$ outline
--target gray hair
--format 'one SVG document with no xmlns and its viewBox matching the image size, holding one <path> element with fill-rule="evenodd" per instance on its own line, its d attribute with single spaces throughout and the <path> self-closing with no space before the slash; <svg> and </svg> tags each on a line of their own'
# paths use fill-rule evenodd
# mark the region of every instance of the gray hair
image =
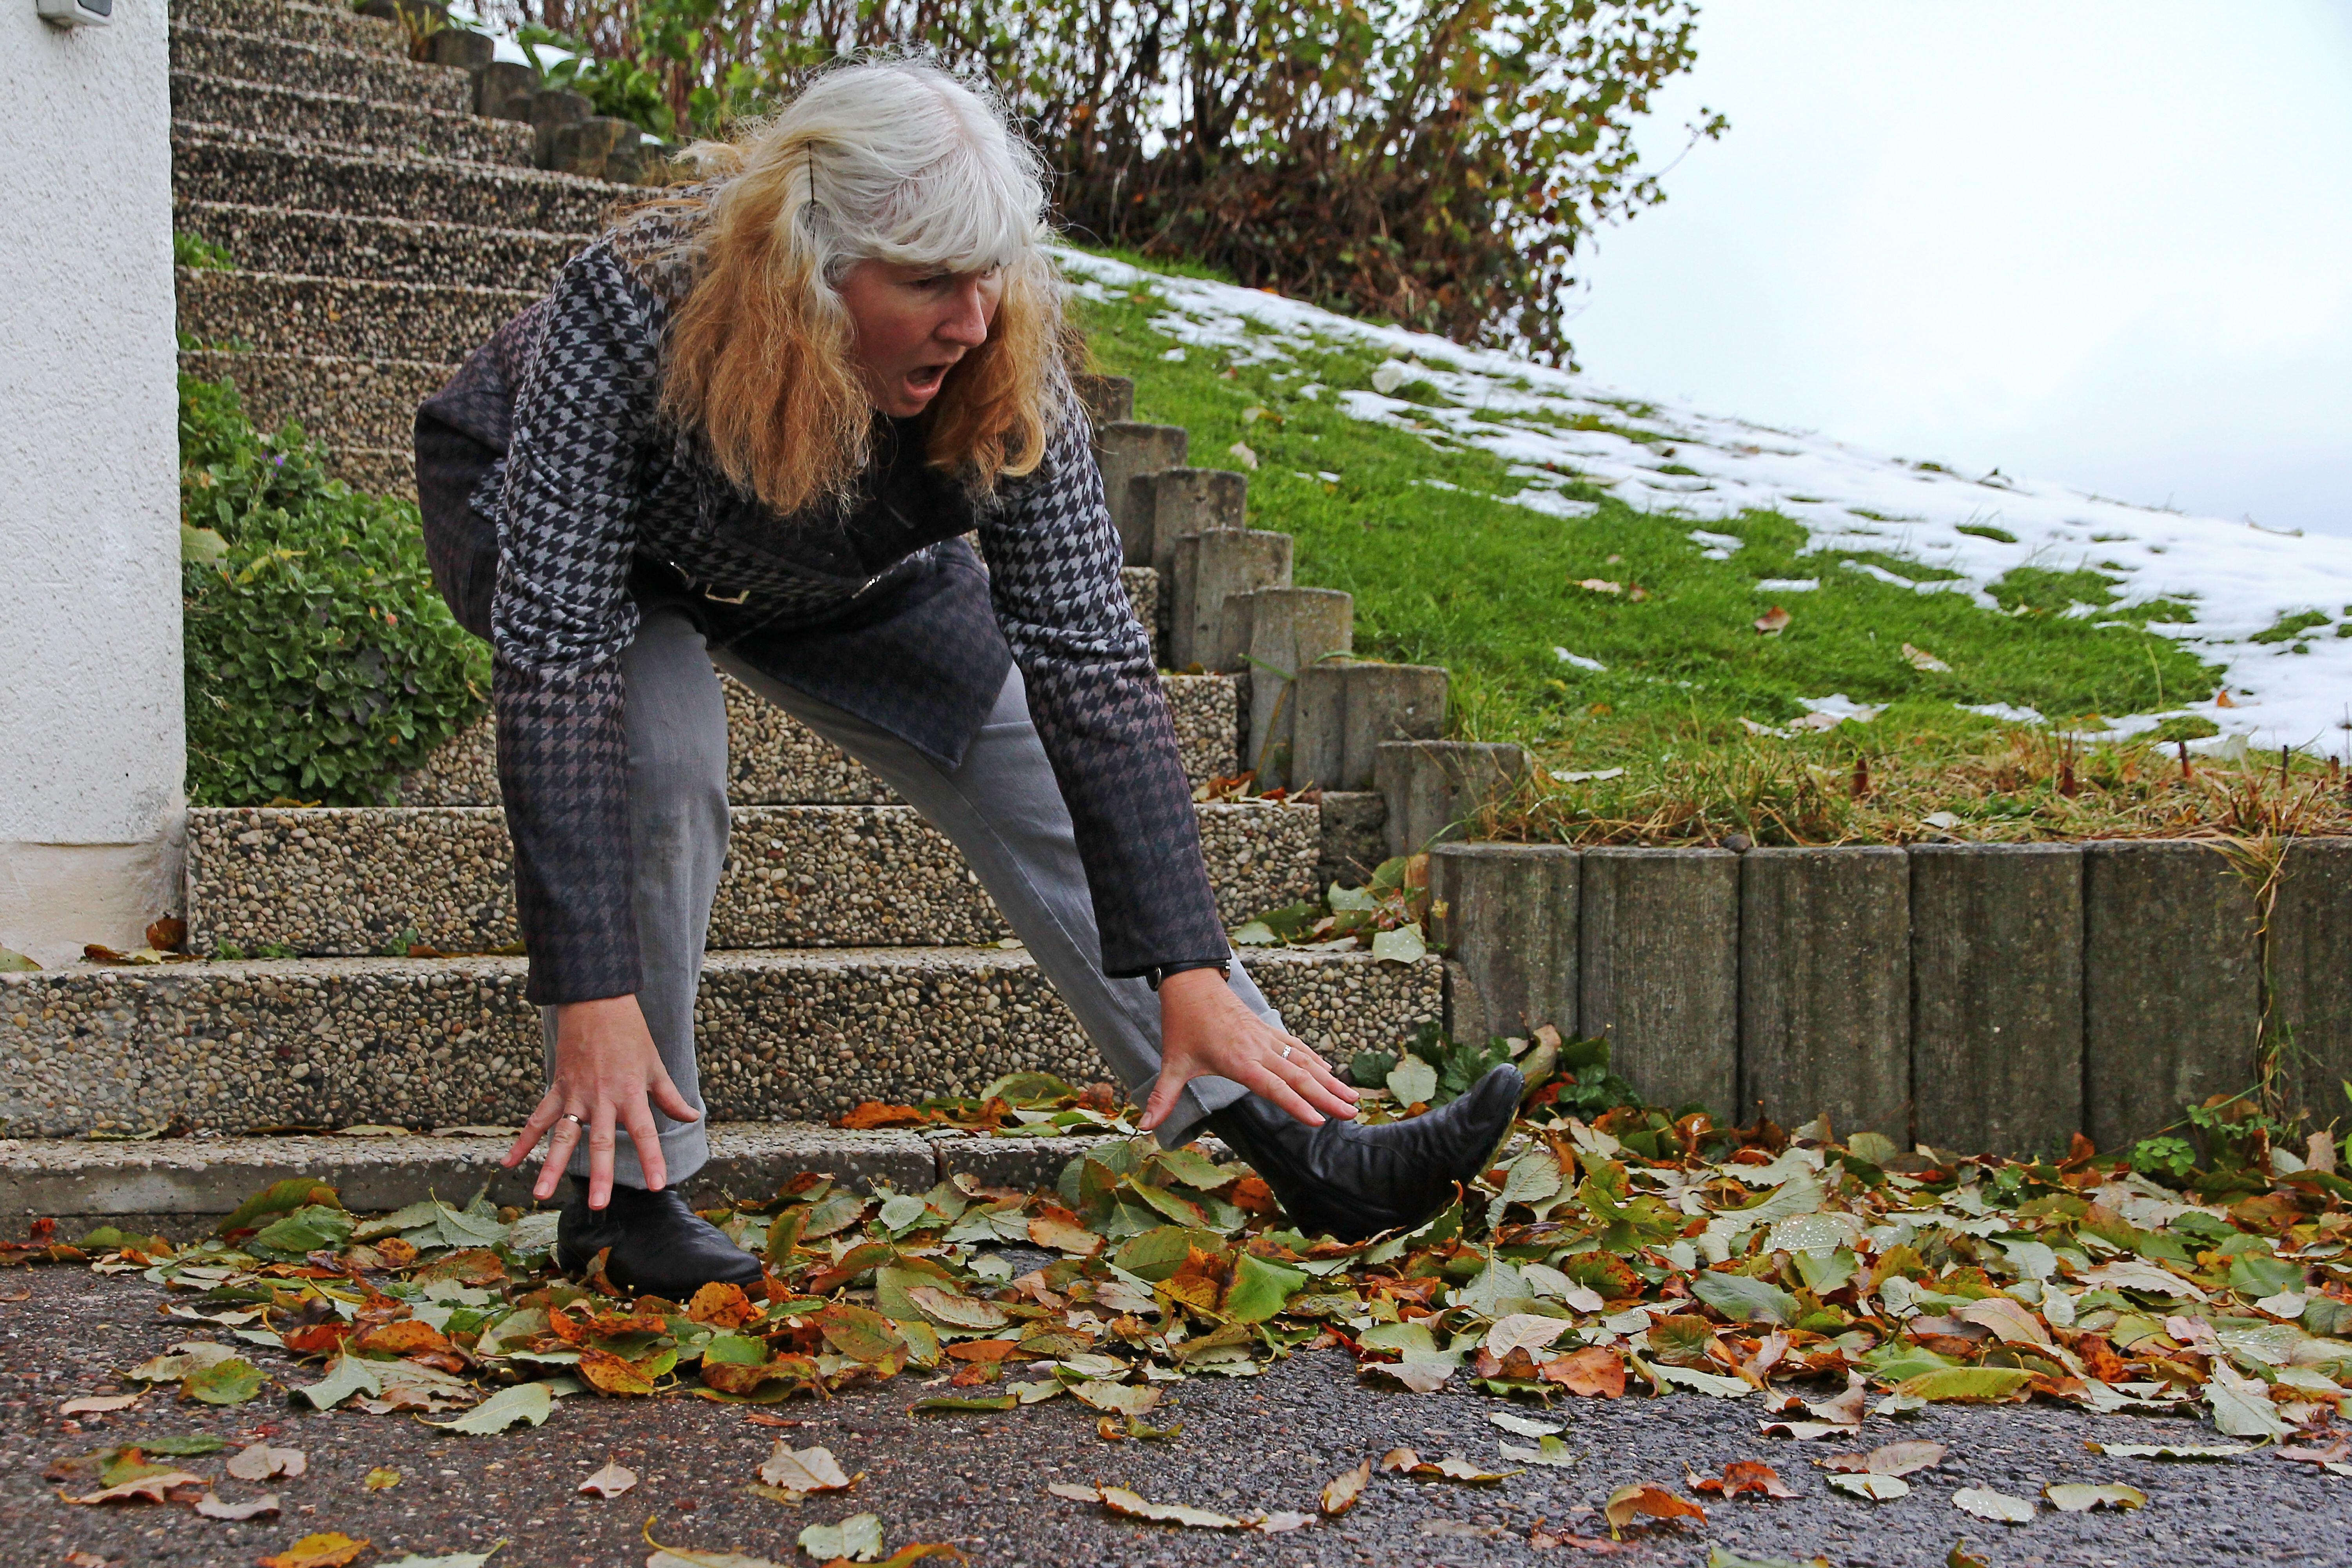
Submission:
<svg viewBox="0 0 2352 1568">
<path fill-rule="evenodd" d="M 925 60 L 855 58 L 818 73 L 782 110 L 734 142 L 735 171 L 712 198 L 721 207 L 739 189 L 783 187 L 774 223 L 798 230 L 789 248 L 814 252 L 819 273 L 829 284 L 857 261 L 873 258 L 895 265 L 967 272 L 1041 261 L 1040 246 L 1049 237 L 1046 166 L 987 81 L 963 79 Z"/>
</svg>

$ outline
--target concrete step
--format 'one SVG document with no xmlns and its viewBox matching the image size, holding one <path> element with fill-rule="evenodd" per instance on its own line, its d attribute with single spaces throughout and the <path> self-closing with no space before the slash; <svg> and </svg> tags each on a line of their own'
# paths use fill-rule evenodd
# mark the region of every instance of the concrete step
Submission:
<svg viewBox="0 0 2352 1568">
<path fill-rule="evenodd" d="M 536 133 L 529 125 L 459 113 L 375 102 L 364 99 L 173 69 L 170 76 L 173 120 L 206 127 L 268 126 L 277 132 L 315 142 L 406 154 L 521 166 L 531 164 Z"/>
<path fill-rule="evenodd" d="M 523 998 L 523 960 L 482 957 L 436 960 L 325 959 L 65 969 L 0 976 L 0 1135 L 29 1138 L 164 1129 L 245 1133 L 273 1129 L 520 1123 L 541 1092 L 541 1024 Z M 1083 1084 L 1108 1073 L 1027 953 L 1000 949 L 912 949 L 715 953 L 706 965 L 698 1013 L 701 1086 L 713 1121 L 826 1121 L 866 1099 L 903 1102 L 935 1094 L 971 1093 L 1007 1071 L 1046 1070 Z M 1441 1011 L 1441 960 L 1394 964 L 1364 955 L 1252 951 L 1243 960 L 1294 1033 L 1337 1059 L 1360 1049 L 1389 1048 Z"/>
<path fill-rule="evenodd" d="M 170 30 L 170 60 L 174 71 L 352 99 L 408 109 L 464 115 L 472 113 L 472 83 L 467 72 L 444 66 L 419 63 L 376 49 L 363 49 L 272 37 L 234 25 L 226 27 L 173 23 Z"/>
<path fill-rule="evenodd" d="M 240 270 L 461 287 L 547 290 L 562 266 L 593 237 L 292 209 L 275 204 L 265 205 L 182 199 L 175 201 L 174 227 L 224 247 Z"/>
<path fill-rule="evenodd" d="M 785 712 L 724 673 L 719 677 L 729 712 L 730 803 L 739 806 L 775 805 L 898 805 L 898 796 L 881 780 Z M 1172 716 L 1188 774 L 1196 786 L 1235 772 L 1236 684 L 1231 677 L 1161 675 L 1160 680 Z M 493 725 L 488 715 L 435 753 L 425 767 L 402 778 L 398 804 L 409 807 L 499 805 Z"/>
<path fill-rule="evenodd" d="M 199 350 L 184 352 L 178 360 L 183 372 L 206 380 L 236 382 L 247 414 L 259 428 L 276 429 L 290 418 L 334 448 L 339 458 L 367 447 L 399 455 L 403 494 L 413 490 L 411 442 L 416 406 L 446 382 L 453 371 L 449 363 L 404 360 L 380 360 Z"/>
<path fill-rule="evenodd" d="M 257 34 L 301 43 L 369 52 L 404 60 L 410 58 L 410 45 L 404 29 L 391 21 L 360 15 L 342 5 L 313 5 L 289 0 L 174 0 L 168 9 L 172 24 Z"/>
<path fill-rule="evenodd" d="M 421 945 L 454 953 L 495 952 L 516 943 L 510 844 L 499 807 L 414 808 L 194 808 L 187 819 L 184 912 L 193 952 L 248 954 L 280 947 L 306 955 L 364 955 Z M 1012 934 L 952 844 L 907 805 L 762 805 L 738 809 L 710 921 L 709 945 L 714 949 L 985 945 Z M 1251 804 L 1197 805 L 1203 851 L 1224 921 L 1235 923 L 1311 893 L 1322 844 L 1317 807 Z"/>
<path fill-rule="evenodd" d="M 438 1132 L 178 1137 L 136 1140 L 0 1139 L 0 1234 L 15 1236 L 34 1217 L 57 1217 L 64 1239 L 74 1240 L 100 1224 L 185 1243 L 231 1215 L 246 1198 L 280 1181 L 302 1176 L 328 1184 L 354 1213 L 384 1212 L 436 1196 L 460 1205 L 483 1190 L 494 1204 L 530 1209 L 533 1164 L 509 1173 L 498 1164 L 509 1138 L 483 1128 Z M 801 1171 L 821 1172 L 858 1188 L 919 1192 L 961 1173 L 995 1186 L 1052 1187 L 1067 1161 L 1099 1142 L 1092 1137 L 999 1137 L 948 1131 L 849 1131 L 809 1122 L 715 1123 L 710 1130 L 711 1159 L 682 1189 L 698 1208 L 767 1196 Z"/>
<path fill-rule="evenodd" d="M 605 209 L 634 188 L 516 165 L 352 148 L 249 129 L 255 118 L 240 114 L 230 125 L 175 123 L 173 128 L 173 183 L 175 201 L 249 204 L 259 194 L 284 209 L 539 233 L 591 233 L 600 229 Z"/>
<path fill-rule="evenodd" d="M 519 289 L 468 289 L 247 271 L 182 268 L 178 275 L 177 315 L 180 332 L 204 345 L 240 344 L 268 353 L 456 363 L 541 295 Z"/>
</svg>

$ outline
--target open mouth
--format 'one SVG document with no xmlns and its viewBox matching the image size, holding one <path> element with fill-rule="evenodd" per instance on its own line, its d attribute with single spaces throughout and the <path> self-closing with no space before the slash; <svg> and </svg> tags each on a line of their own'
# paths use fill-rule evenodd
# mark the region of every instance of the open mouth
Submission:
<svg viewBox="0 0 2352 1568">
<path fill-rule="evenodd" d="M 938 391 L 952 363 L 949 363 L 919 366 L 907 375 L 906 384 L 910 392 L 919 397 L 929 397 Z"/>
</svg>

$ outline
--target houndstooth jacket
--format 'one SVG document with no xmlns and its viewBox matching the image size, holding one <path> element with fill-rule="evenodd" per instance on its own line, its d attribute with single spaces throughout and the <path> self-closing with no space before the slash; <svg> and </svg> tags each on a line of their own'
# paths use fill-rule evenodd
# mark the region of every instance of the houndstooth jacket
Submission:
<svg viewBox="0 0 2352 1568">
<path fill-rule="evenodd" d="M 545 1005 L 631 994 L 639 986 L 621 663 L 645 604 L 691 610 L 712 639 L 782 680 L 866 718 L 951 767 L 983 721 L 1012 661 L 1023 669 L 1033 719 L 1071 814 L 1098 921 L 1104 972 L 1116 977 L 1228 952 L 1203 866 L 1192 796 L 1150 646 L 1119 581 L 1121 554 L 1080 410 L 1068 395 L 1041 468 L 982 500 L 924 464 L 912 425 L 877 423 L 877 458 L 857 506 L 780 518 L 741 492 L 657 412 L 663 331 L 684 280 L 656 259 L 672 236 L 642 218 L 596 241 L 565 267 L 550 297 L 488 343 L 419 414 L 419 486 L 436 574 L 465 529 L 495 526 L 495 584 L 488 606 L 500 786 L 516 855 L 518 915 L 530 963 L 529 999 Z M 987 565 L 957 536 L 976 529 Z"/>
</svg>

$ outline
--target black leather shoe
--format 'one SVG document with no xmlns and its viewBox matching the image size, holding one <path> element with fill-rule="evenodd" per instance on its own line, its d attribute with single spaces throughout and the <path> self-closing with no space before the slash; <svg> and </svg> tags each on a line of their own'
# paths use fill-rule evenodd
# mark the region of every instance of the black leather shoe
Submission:
<svg viewBox="0 0 2352 1568">
<path fill-rule="evenodd" d="M 1451 1202 L 1455 1183 L 1472 1180 L 1507 1134 L 1525 1087 L 1518 1068 L 1507 1064 L 1493 1068 L 1455 1101 L 1411 1120 L 1371 1127 L 1335 1119 L 1311 1129 L 1255 1095 L 1210 1114 L 1205 1123 L 1265 1181 L 1296 1227 L 1310 1236 L 1327 1233 L 1342 1241 L 1359 1241 L 1385 1230 L 1417 1226 Z"/>
<path fill-rule="evenodd" d="M 761 1262 L 692 1211 L 673 1186 L 656 1192 L 614 1184 L 608 1206 L 600 1213 L 588 1207 L 587 1184 L 574 1176 L 559 1221 L 555 1259 L 558 1268 L 574 1276 L 587 1268 L 599 1252 L 610 1248 L 604 1273 L 614 1285 L 639 1295 L 651 1295 L 683 1304 L 706 1283 L 725 1282 L 749 1287 L 762 1278 Z"/>
</svg>

